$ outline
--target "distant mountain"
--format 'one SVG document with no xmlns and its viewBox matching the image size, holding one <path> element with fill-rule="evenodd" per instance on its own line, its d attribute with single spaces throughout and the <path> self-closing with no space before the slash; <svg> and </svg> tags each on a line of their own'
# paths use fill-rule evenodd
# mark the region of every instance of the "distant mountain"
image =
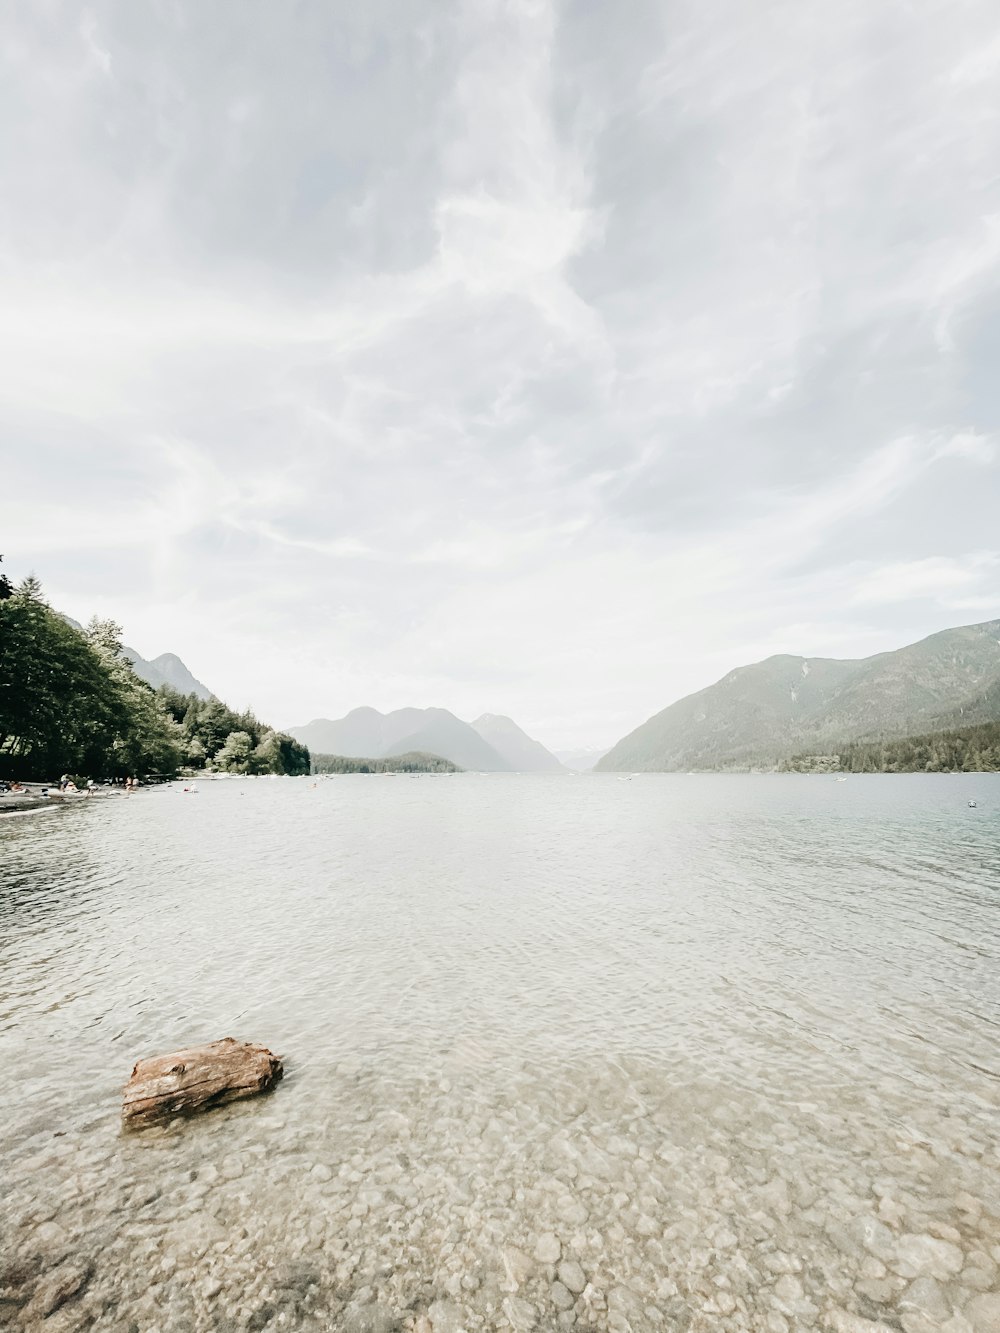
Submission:
<svg viewBox="0 0 1000 1333">
<path fill-rule="evenodd" d="M 467 770 L 480 771 L 510 771 L 511 766 L 497 750 L 481 737 L 475 729 L 446 710 L 440 709 L 421 710 L 426 719 L 418 729 L 391 743 L 385 753 L 391 757 L 415 751 L 438 755 Z"/>
<path fill-rule="evenodd" d="M 406 708 L 383 715 L 373 708 L 361 707 L 338 720 L 316 719 L 304 726 L 288 728 L 288 732 L 315 753 L 356 758 L 380 758 L 418 751 L 441 757 L 463 769 L 492 772 L 512 770 L 510 763 L 471 726 L 447 710 Z"/>
<path fill-rule="evenodd" d="M 591 771 L 602 757 L 608 752 L 606 747 L 590 747 L 579 749 L 554 752 L 556 756 L 565 767 L 578 772 Z"/>
<path fill-rule="evenodd" d="M 776 656 L 732 671 L 720 681 L 667 707 L 620 741 L 597 765 L 598 771 L 658 771 L 769 766 L 794 753 L 817 752 L 837 743 L 926 733 L 953 723 L 969 708 L 968 722 L 990 721 L 990 709 L 1000 706 L 1000 620 L 943 631 L 902 649 L 859 660 L 846 660 Z"/>
<path fill-rule="evenodd" d="M 531 738 L 511 718 L 501 715 L 485 714 L 471 723 L 472 728 L 517 772 L 557 772 L 564 771 L 559 759 L 551 753 L 539 742 Z"/>
<path fill-rule="evenodd" d="M 171 653 L 165 653 L 150 661 L 145 660 L 131 648 L 125 647 L 124 654 L 132 660 L 136 674 L 156 688 L 166 683 L 184 694 L 195 694 L 199 698 L 206 701 L 214 697 L 209 689 L 193 675 L 180 658 Z"/>
<path fill-rule="evenodd" d="M 192 674 L 180 658 L 171 653 L 165 653 L 150 661 L 146 660 L 132 648 L 124 645 L 123 654 L 131 660 L 135 673 L 154 688 L 169 684 L 183 694 L 194 694 L 206 701 L 214 697 L 211 691 Z M 60 612 L 61 618 L 79 631 L 85 628 L 73 618 Z"/>
</svg>

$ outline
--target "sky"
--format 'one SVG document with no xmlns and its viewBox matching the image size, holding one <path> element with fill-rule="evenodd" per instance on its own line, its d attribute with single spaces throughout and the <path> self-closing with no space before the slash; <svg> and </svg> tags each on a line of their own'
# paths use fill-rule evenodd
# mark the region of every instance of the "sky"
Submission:
<svg viewBox="0 0 1000 1333">
<path fill-rule="evenodd" d="M 442 706 L 464 717 L 506 712 L 551 748 L 609 744 L 673 700 L 772 652 L 857 657 L 1000 614 L 1000 14 L 994 0 L 845 0 L 821 7 L 796 0 L 566 0 L 160 0 L 79 4 L 39 0 L 5 9 L 0 41 L 0 544 L 10 575 L 38 574 L 53 605 L 80 620 L 111 615 L 143 657 L 174 651 L 220 697 L 285 726 L 357 707 Z"/>
</svg>

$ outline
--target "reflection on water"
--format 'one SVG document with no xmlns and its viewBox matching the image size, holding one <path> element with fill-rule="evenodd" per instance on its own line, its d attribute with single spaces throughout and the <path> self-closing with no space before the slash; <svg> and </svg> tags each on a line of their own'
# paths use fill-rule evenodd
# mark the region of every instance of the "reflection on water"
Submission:
<svg viewBox="0 0 1000 1333">
<path fill-rule="evenodd" d="M 468 777 L 231 781 L 96 801 L 46 819 L 0 821 L 0 1168 L 0 1322 L 16 1328 L 445 1330 L 476 1329 L 891 1329 L 977 1333 L 1000 1328 L 1000 1178 L 997 1160 L 1000 1010 L 1000 779 L 988 776 L 825 779 L 794 777 Z M 286 1079 L 271 1097 L 124 1139 L 118 1132 L 119 1092 L 135 1057 L 228 1035 L 264 1042 L 286 1058 Z"/>
</svg>

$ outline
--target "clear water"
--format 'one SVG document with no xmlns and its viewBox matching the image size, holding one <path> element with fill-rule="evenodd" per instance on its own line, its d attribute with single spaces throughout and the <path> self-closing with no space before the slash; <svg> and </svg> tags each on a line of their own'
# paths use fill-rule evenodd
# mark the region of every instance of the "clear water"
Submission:
<svg viewBox="0 0 1000 1333">
<path fill-rule="evenodd" d="M 0 822 L 0 1322 L 15 1328 L 461 1330 L 504 1328 L 927 1330 L 1000 1328 L 998 1118 L 1000 1095 L 1000 778 L 995 776 L 763 777 L 463 776 L 212 782 L 85 802 L 68 811 Z M 265 1043 L 286 1059 L 286 1077 L 273 1094 L 168 1127 L 122 1136 L 119 1092 L 136 1058 L 227 1035 Z"/>
</svg>

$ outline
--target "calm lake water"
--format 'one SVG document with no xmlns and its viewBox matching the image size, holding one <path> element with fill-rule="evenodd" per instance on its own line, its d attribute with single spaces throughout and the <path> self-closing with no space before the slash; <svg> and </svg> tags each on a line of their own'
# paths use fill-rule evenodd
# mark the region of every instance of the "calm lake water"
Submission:
<svg viewBox="0 0 1000 1333">
<path fill-rule="evenodd" d="M 0 821 L 0 1326 L 62 1330 L 346 1329 L 356 1333 L 498 1329 L 894 1329 L 964 1333 L 1000 1329 L 1000 1170 L 1000 776 L 797 777 L 463 776 L 208 782 L 92 801 L 58 813 Z M 263 1042 L 285 1058 L 287 1076 L 272 1095 L 161 1129 L 121 1136 L 120 1090 L 136 1058 L 228 1035 Z"/>
</svg>

